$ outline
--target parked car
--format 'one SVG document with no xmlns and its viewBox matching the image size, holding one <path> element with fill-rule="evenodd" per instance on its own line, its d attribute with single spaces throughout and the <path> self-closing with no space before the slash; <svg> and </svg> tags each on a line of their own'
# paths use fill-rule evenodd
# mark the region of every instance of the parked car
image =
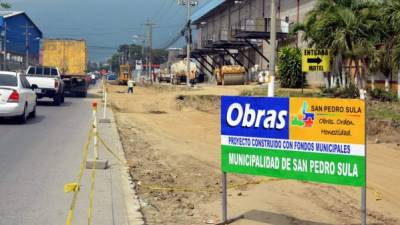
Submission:
<svg viewBox="0 0 400 225">
<path fill-rule="evenodd" d="M 21 123 L 25 123 L 29 117 L 36 117 L 36 103 L 37 97 L 35 91 L 34 91 L 37 87 L 37 85 L 30 85 L 24 74 L 16 73 L 17 72 L 0 71 L 0 117 L 14 117 Z"/>
<path fill-rule="evenodd" d="M 59 71 L 57 67 L 34 66 L 29 66 L 26 72 L 26 77 L 30 84 L 35 84 L 39 87 L 35 90 L 38 99 L 46 97 L 53 99 L 54 102 L 57 106 L 64 102 L 64 85 Z"/>
<path fill-rule="evenodd" d="M 107 77 L 107 81 L 113 81 L 117 79 L 118 78 L 116 74 L 115 73 L 111 73 L 106 75 Z"/>
</svg>

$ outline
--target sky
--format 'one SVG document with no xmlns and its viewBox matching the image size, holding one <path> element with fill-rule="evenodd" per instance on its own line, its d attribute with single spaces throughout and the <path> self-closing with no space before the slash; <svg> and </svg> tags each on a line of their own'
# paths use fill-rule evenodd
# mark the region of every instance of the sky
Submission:
<svg viewBox="0 0 400 225">
<path fill-rule="evenodd" d="M 46 38 L 64 38 L 85 39 L 87 42 L 90 60 L 105 62 L 115 51 L 119 44 L 134 43 L 133 35 L 142 35 L 148 30 L 144 25 L 149 18 L 155 24 L 153 34 L 153 47 L 160 47 L 173 38 L 183 28 L 186 18 L 186 8 L 177 4 L 177 0 L 7 0 L 12 6 L 11 10 L 20 11 L 25 11 L 28 15 L 41 30 Z M 180 41 L 171 47 L 179 47 L 183 46 L 184 42 Z M 208 0 L 200 0 L 199 5 L 202 4 Z M 140 40 L 137 40 L 137 44 L 142 44 Z"/>
</svg>

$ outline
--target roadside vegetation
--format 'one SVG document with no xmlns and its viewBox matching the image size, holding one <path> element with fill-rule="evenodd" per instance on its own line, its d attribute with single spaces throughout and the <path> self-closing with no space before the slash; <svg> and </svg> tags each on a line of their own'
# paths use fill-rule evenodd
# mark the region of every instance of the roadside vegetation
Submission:
<svg viewBox="0 0 400 225">
<path fill-rule="evenodd" d="M 278 69 L 279 73 L 278 76 L 280 81 L 281 87 L 286 88 L 299 88 L 304 87 L 305 83 L 305 78 L 302 72 L 301 63 L 301 52 L 299 48 L 289 47 L 285 47 L 280 50 L 278 57 Z"/>
<path fill-rule="evenodd" d="M 297 24 L 292 28 L 291 33 L 294 34 L 301 32 L 305 41 L 309 42 L 309 47 L 330 49 L 332 57 L 331 64 L 331 72 L 324 74 L 326 88 L 347 87 L 353 85 L 360 89 L 367 89 L 367 82 L 369 76 L 373 77 L 376 72 L 381 72 L 385 77 L 385 90 L 389 91 L 390 82 L 395 74 L 399 71 L 400 47 L 400 8 L 400 0 L 388 0 L 384 1 L 376 0 L 357 1 L 351 0 L 318 0 L 313 10 L 309 12 L 304 22 Z"/>
</svg>

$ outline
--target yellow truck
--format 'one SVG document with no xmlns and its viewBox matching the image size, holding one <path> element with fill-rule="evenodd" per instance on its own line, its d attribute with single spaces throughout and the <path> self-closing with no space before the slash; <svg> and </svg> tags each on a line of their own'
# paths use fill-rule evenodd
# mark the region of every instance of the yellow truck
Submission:
<svg viewBox="0 0 400 225">
<path fill-rule="evenodd" d="M 132 74 L 132 72 L 131 65 L 127 64 L 121 64 L 119 68 L 118 83 L 121 85 L 126 85 L 128 80 L 131 78 Z"/>
<path fill-rule="evenodd" d="M 42 62 L 41 62 L 43 66 L 56 67 L 59 69 L 64 85 L 64 92 L 77 96 L 86 97 L 89 83 L 88 76 L 86 75 L 87 67 L 87 58 L 88 60 L 86 41 L 84 40 L 62 39 L 44 39 L 42 46 Z"/>
</svg>

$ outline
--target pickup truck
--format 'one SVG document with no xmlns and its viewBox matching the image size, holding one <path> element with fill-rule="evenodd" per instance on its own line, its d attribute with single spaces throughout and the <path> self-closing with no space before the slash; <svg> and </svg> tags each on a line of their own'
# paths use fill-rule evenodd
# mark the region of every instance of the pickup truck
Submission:
<svg viewBox="0 0 400 225">
<path fill-rule="evenodd" d="M 64 85 L 59 72 L 58 68 L 54 67 L 34 66 L 29 66 L 26 72 L 26 77 L 31 85 L 35 84 L 38 88 L 35 89 L 36 94 L 38 99 L 44 98 L 45 97 L 53 99 L 55 105 L 59 105 L 64 102 Z"/>
</svg>

